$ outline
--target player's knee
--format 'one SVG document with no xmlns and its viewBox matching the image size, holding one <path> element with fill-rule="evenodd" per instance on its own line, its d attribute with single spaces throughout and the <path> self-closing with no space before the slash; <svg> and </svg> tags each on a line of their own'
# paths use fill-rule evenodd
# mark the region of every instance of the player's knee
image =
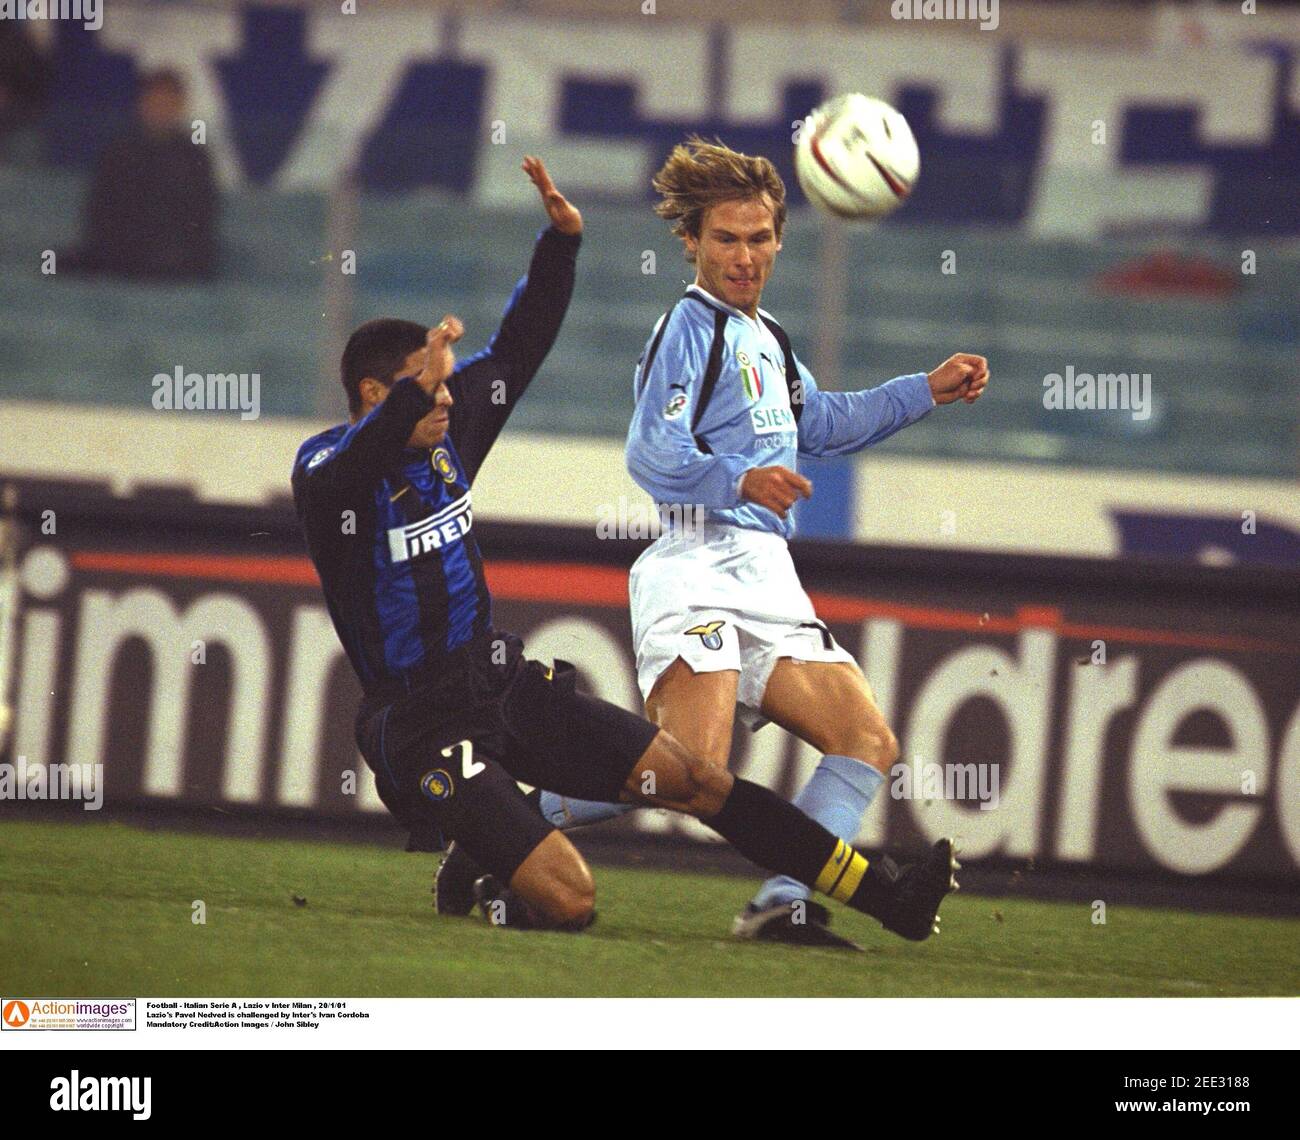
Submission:
<svg viewBox="0 0 1300 1140">
<path fill-rule="evenodd" d="M 828 752 L 856 759 L 882 772 L 888 772 L 899 758 L 900 752 L 899 742 L 893 732 L 883 721 L 873 723 L 868 722 L 854 726 L 840 741 L 828 748 Z"/>
<path fill-rule="evenodd" d="M 579 853 L 561 832 L 553 831 L 534 851 L 511 878 L 511 886 L 526 902 L 541 926 L 580 929 L 590 923 L 595 901 L 595 884 L 589 868 Z"/>
<path fill-rule="evenodd" d="M 689 814 L 707 819 L 720 811 L 730 792 L 733 780 L 728 770 L 708 759 L 689 754 L 685 767 L 687 780 L 686 809 Z"/>
<path fill-rule="evenodd" d="M 557 926 L 572 929 L 581 929 L 590 923 L 594 912 L 596 890 L 594 879 L 587 865 L 575 848 L 569 847 L 571 856 L 556 878 L 554 901 L 552 905 L 552 919 Z"/>
<path fill-rule="evenodd" d="M 554 926 L 567 929 L 581 929 L 590 924 L 595 908 L 595 884 L 588 880 L 586 884 L 565 883 L 557 885 L 555 890 L 549 894 L 544 904 L 544 912 L 547 919 Z"/>
<path fill-rule="evenodd" d="M 687 750 L 691 759 L 697 759 L 711 765 L 716 769 L 725 769 L 730 755 L 732 728 L 730 719 L 723 726 L 704 724 L 671 727 L 664 725 L 683 749 Z"/>
<path fill-rule="evenodd" d="M 724 726 L 712 731 L 705 736 L 695 750 L 697 756 L 716 770 L 725 769 L 729 760 L 732 738 L 732 728 L 729 722 Z"/>
<path fill-rule="evenodd" d="M 895 735 L 889 727 L 882 723 L 872 735 L 875 752 L 872 762 L 874 766 L 883 771 L 890 769 L 897 761 L 900 755 L 899 743 Z"/>
</svg>

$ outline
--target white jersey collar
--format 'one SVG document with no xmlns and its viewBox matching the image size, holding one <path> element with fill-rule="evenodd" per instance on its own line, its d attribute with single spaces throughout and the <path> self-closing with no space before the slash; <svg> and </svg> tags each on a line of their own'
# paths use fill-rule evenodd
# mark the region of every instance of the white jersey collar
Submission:
<svg viewBox="0 0 1300 1140">
<path fill-rule="evenodd" d="M 692 283 L 687 288 L 687 293 L 695 293 L 712 305 L 752 325 L 760 332 L 766 331 L 764 324 L 758 317 L 752 318 L 742 311 L 720 299 L 696 283 Z M 756 311 L 762 316 L 771 316 L 760 308 Z"/>
</svg>

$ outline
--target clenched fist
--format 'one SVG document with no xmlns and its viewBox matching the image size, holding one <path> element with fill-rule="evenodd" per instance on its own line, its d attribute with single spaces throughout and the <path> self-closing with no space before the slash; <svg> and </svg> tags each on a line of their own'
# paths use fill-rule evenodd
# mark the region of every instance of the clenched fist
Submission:
<svg viewBox="0 0 1300 1140">
<path fill-rule="evenodd" d="M 449 314 L 436 326 L 427 332 L 425 365 L 416 380 L 429 396 L 435 396 L 439 387 L 452 375 L 455 367 L 455 358 L 451 346 L 462 337 L 464 330 L 462 323 L 457 317 Z"/>
<path fill-rule="evenodd" d="M 948 404 L 962 398 L 966 403 L 973 403 L 982 393 L 988 383 L 989 372 L 987 360 L 983 356 L 965 353 L 957 353 L 951 356 L 936 369 L 928 374 L 929 387 L 936 404 Z"/>
<path fill-rule="evenodd" d="M 784 520 L 791 506 L 800 498 L 810 498 L 813 490 L 811 482 L 803 476 L 783 466 L 753 468 L 744 475 L 740 488 L 741 497 L 771 510 Z"/>
</svg>

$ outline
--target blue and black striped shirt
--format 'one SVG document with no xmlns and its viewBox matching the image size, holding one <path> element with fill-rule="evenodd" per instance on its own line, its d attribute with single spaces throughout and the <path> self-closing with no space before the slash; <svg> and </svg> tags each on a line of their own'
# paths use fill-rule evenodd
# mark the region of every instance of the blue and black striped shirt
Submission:
<svg viewBox="0 0 1300 1140">
<path fill-rule="evenodd" d="M 580 235 L 566 236 L 549 227 L 538 238 L 528 273 L 516 284 L 498 331 L 484 350 L 460 362 L 448 383 L 453 401 L 447 437 L 432 450 L 406 448 L 412 429 L 435 406 L 414 378 L 398 379 L 383 402 L 358 423 L 338 425 L 307 440 L 299 449 L 292 477 L 295 504 L 311 557 L 321 578 L 329 613 L 346 652 L 367 693 L 398 683 L 426 682 L 451 652 L 491 630 L 491 602 L 472 525 L 471 485 L 499 432 L 556 339 L 572 293 Z"/>
</svg>

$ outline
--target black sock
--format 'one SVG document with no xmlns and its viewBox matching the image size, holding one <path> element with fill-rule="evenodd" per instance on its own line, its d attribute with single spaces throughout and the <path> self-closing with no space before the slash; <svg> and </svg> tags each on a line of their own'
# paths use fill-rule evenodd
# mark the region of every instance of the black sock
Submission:
<svg viewBox="0 0 1300 1140">
<path fill-rule="evenodd" d="M 737 778 L 730 795 L 717 815 L 703 821 L 747 857 L 768 871 L 791 877 L 865 914 L 881 917 L 891 901 L 898 868 L 889 858 L 871 861 L 800 810 L 765 787 Z"/>
<path fill-rule="evenodd" d="M 766 870 L 791 877 L 843 902 L 849 902 L 865 875 L 868 860 L 802 811 L 764 787 L 742 779 L 736 779 L 731 792 L 721 810 L 713 817 L 702 821 L 729 842 L 742 854 Z"/>
</svg>

